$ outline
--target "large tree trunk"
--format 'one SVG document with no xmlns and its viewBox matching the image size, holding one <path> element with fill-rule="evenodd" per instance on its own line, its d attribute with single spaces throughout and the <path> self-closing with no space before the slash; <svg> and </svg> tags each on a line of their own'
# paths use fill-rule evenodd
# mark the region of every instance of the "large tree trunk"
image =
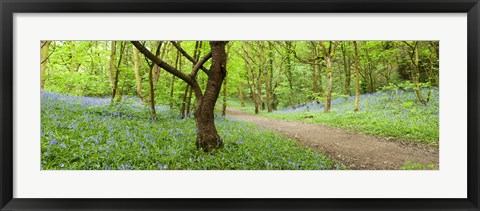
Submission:
<svg viewBox="0 0 480 211">
<path fill-rule="evenodd" d="M 214 120 L 214 108 L 220 92 L 223 81 L 226 75 L 226 59 L 227 57 L 225 49 L 226 41 L 210 41 L 211 50 L 211 54 L 208 54 L 199 61 L 198 62 L 190 75 L 185 74 L 181 71 L 158 58 L 154 55 L 138 41 L 131 41 L 139 51 L 143 53 L 148 58 L 162 68 L 173 75 L 181 79 L 190 85 L 195 94 L 197 102 L 197 107 L 195 113 L 195 117 L 197 129 L 196 146 L 207 152 L 217 149 L 223 146 L 223 142 L 216 130 Z M 207 85 L 203 94 L 199 84 L 196 80 L 196 73 L 203 65 L 203 64 L 212 57 L 212 64 L 210 70 L 206 70 L 208 77 Z"/>
<path fill-rule="evenodd" d="M 51 42 L 52 41 L 42 41 L 41 44 L 41 90 L 45 89 L 44 88 L 45 79 L 45 75 L 47 67 L 47 62 L 48 56 L 49 46 Z"/>
<path fill-rule="evenodd" d="M 214 118 L 214 108 L 220 92 L 223 81 L 226 75 L 226 65 L 227 57 L 225 49 L 226 42 L 222 41 L 210 41 L 212 56 L 212 63 L 206 88 L 203 96 L 197 96 L 197 108 L 195 114 L 197 129 L 198 129 L 197 134 L 196 143 L 197 147 L 202 149 L 208 152 L 223 146 L 223 142 L 218 133 L 215 127 Z M 199 91 L 195 91 L 196 95 L 198 95 Z"/>
<path fill-rule="evenodd" d="M 355 75 L 356 85 L 355 93 L 356 91 L 355 101 L 355 105 L 354 110 L 355 112 L 359 110 L 359 97 L 360 93 L 359 84 L 359 64 L 358 51 L 357 42 L 355 41 L 353 41 L 354 45 L 355 55 Z"/>
</svg>

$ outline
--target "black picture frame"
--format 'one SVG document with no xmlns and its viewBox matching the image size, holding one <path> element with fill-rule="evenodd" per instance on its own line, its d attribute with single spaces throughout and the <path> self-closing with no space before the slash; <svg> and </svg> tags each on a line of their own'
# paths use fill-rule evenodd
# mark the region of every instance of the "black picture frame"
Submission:
<svg viewBox="0 0 480 211">
<path fill-rule="evenodd" d="M 308 210 L 441 210 L 479 210 L 479 131 L 479 91 L 480 87 L 479 66 L 479 20 L 480 6 L 478 0 L 336 0 L 258 0 L 254 1 L 240 0 L 144 0 L 140 1 L 130 0 L 81 0 L 0 0 L 1 21 L 0 30 L 1 34 L 0 45 L 1 50 L 0 63 L 1 68 L 0 115 L 1 124 L 0 133 L 0 210 L 116 210 L 121 209 L 144 210 Z M 13 98 L 13 13 L 138 13 L 211 13 L 245 13 L 250 12 L 275 13 L 279 12 L 296 13 L 448 13 L 467 13 L 468 37 L 468 173 L 468 197 L 464 199 L 23 199 L 13 198 L 13 118 Z"/>
</svg>

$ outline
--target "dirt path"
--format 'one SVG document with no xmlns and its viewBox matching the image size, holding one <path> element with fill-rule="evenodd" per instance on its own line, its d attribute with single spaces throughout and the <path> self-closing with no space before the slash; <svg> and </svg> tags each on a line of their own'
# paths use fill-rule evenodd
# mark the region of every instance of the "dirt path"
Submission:
<svg viewBox="0 0 480 211">
<path fill-rule="evenodd" d="M 397 141 L 390 141 L 374 137 L 316 124 L 309 124 L 296 121 L 291 121 L 274 119 L 253 115 L 231 108 L 227 108 L 227 117 L 238 120 L 250 122 L 262 127 L 274 130 L 298 141 L 302 144 L 306 146 L 317 150 L 337 161 L 345 164 L 351 169 L 378 169 L 376 170 L 399 169 L 408 161 L 425 165 L 432 164 L 438 165 L 439 161 L 439 155 L 438 148 L 421 144 L 410 144 Z"/>
</svg>

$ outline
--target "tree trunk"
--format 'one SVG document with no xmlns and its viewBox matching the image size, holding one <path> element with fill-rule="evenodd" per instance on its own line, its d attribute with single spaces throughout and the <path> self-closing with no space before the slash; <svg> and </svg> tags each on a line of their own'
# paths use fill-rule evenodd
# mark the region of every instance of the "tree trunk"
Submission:
<svg viewBox="0 0 480 211">
<path fill-rule="evenodd" d="M 148 58 L 166 71 L 188 83 L 192 88 L 196 96 L 197 106 L 195 113 L 195 117 L 197 129 L 196 146 L 207 152 L 210 152 L 223 146 L 223 142 L 216 130 L 214 119 L 214 108 L 220 92 L 223 81 L 226 75 L 226 60 L 227 56 L 225 50 L 226 41 L 210 41 L 211 50 L 211 54 L 207 54 L 201 61 L 198 61 L 197 66 L 194 70 L 198 70 L 208 59 L 212 58 L 212 64 L 208 74 L 208 81 L 203 95 L 200 86 L 196 79 L 195 71 L 188 75 L 153 55 L 148 49 L 137 41 L 131 41 L 139 51 L 143 53 Z"/>
<path fill-rule="evenodd" d="M 240 101 L 241 107 L 245 107 L 245 105 L 243 93 L 242 88 L 243 90 L 243 84 L 244 83 L 240 82 L 237 88 L 238 90 L 239 97 Z"/>
<path fill-rule="evenodd" d="M 346 47 L 346 41 L 342 43 L 341 47 L 343 60 L 343 64 L 345 76 L 344 93 L 344 94 L 349 96 L 350 94 L 350 62 L 347 62 Z"/>
<path fill-rule="evenodd" d="M 247 80 L 248 86 L 250 90 L 250 97 L 254 103 L 254 106 L 255 114 L 258 114 L 259 110 L 259 102 L 257 96 L 257 95 L 255 92 L 255 87 L 256 87 L 255 83 L 255 79 L 254 72 L 253 68 L 249 65 L 249 67 L 247 71 Z M 246 59 L 245 61 L 248 63 Z M 249 73 L 250 70 L 250 75 Z"/>
<path fill-rule="evenodd" d="M 227 99 L 227 80 L 229 80 L 225 77 L 223 84 L 223 99 L 222 112 L 222 116 L 225 116 L 226 115 Z"/>
<path fill-rule="evenodd" d="M 292 72 L 291 67 L 292 69 L 291 53 L 291 43 L 288 41 L 286 41 L 287 48 L 286 65 L 286 72 L 285 70 L 286 75 L 289 85 L 289 98 L 288 96 L 290 106 L 293 108 L 297 107 L 295 105 L 295 103 L 293 97 L 294 96 Z"/>
<path fill-rule="evenodd" d="M 359 84 L 359 62 L 358 53 L 357 42 L 355 41 L 353 41 L 354 45 L 355 55 L 355 75 L 356 85 L 355 93 L 356 91 L 355 101 L 355 105 L 354 110 L 355 112 L 359 110 L 359 97 L 360 93 Z"/>
<path fill-rule="evenodd" d="M 193 89 L 190 88 L 189 91 L 187 99 L 187 102 L 186 115 L 189 115 L 191 110 L 191 102 Z"/>
<path fill-rule="evenodd" d="M 115 75 L 115 63 L 116 45 L 116 41 L 111 41 L 111 47 L 110 62 L 110 66 L 109 77 L 112 87 L 113 87 Z"/>
<path fill-rule="evenodd" d="M 264 66 L 268 65 L 268 68 L 266 68 L 265 67 L 263 77 L 264 75 L 264 82 L 265 86 L 266 98 L 267 112 L 272 112 L 271 99 L 270 81 L 269 76 L 270 78 L 269 73 L 273 67 L 272 68 L 273 63 L 273 59 L 272 51 L 273 50 L 269 49 L 268 57 L 268 61 L 266 65 L 262 65 Z M 262 44 L 262 49 L 263 57 L 265 56 L 265 52 L 263 51 L 264 49 Z"/>
<path fill-rule="evenodd" d="M 149 81 L 148 79 L 150 90 L 150 97 L 149 101 L 151 109 L 151 115 L 153 120 L 157 120 L 155 107 L 154 92 L 154 85 L 153 81 L 154 79 L 153 72 L 154 68 L 149 68 Z"/>
<path fill-rule="evenodd" d="M 416 94 L 418 99 L 420 103 L 425 106 L 426 104 L 426 102 L 421 93 L 420 87 L 419 84 L 419 80 L 420 76 L 419 67 L 418 48 L 418 42 L 415 42 L 414 52 L 415 56 L 414 66 L 415 71 L 414 78 L 414 82 L 416 86 Z"/>
<path fill-rule="evenodd" d="M 249 53 L 250 49 L 249 50 L 249 45 L 246 45 L 244 49 L 243 45 L 242 48 L 244 52 L 245 58 L 244 56 L 245 66 L 247 70 L 246 73 L 247 79 L 247 83 L 250 90 L 250 97 L 254 103 L 254 106 L 255 114 L 259 114 L 259 109 L 260 103 L 258 95 L 256 92 L 258 81 L 255 79 L 257 79 L 257 75 L 255 73 L 254 66 L 250 63 L 250 59 L 255 65 L 255 61 L 250 57 Z"/>
<path fill-rule="evenodd" d="M 172 75 L 170 87 L 170 103 L 169 105 L 171 110 L 173 108 L 174 100 L 174 91 L 175 77 L 176 79 L 175 75 Z M 175 63 L 175 68 L 178 69 L 179 69 L 180 53 L 177 53 Z"/>
<path fill-rule="evenodd" d="M 170 91 L 169 95 L 170 99 L 169 105 L 170 109 L 173 109 L 174 103 L 174 88 L 175 80 L 175 76 L 172 76 L 171 79 L 170 87 Z"/>
<path fill-rule="evenodd" d="M 186 93 L 187 95 L 185 112 L 185 116 L 190 114 L 190 110 L 192 99 L 192 92 L 193 90 L 191 86 L 189 85 L 187 85 L 187 87 L 188 93 Z M 193 56 L 194 60 L 198 61 L 200 58 L 200 49 L 202 46 L 202 41 L 198 41 L 196 42 L 195 43 L 195 48 L 193 54 Z M 195 68 L 195 64 L 193 64 L 191 69 Z"/>
<path fill-rule="evenodd" d="M 181 117 L 183 118 L 190 113 L 190 106 L 191 102 L 192 90 L 193 90 L 189 84 L 188 83 L 185 90 L 183 102 L 181 110 Z M 193 59 L 195 61 L 199 61 L 201 51 L 200 50 L 200 49 L 202 45 L 202 41 L 196 41 L 195 44 Z M 192 70 L 195 69 L 195 63 L 193 63 L 192 66 Z"/>
<path fill-rule="evenodd" d="M 212 63 L 206 88 L 203 96 L 197 96 L 197 104 L 198 106 L 195 113 L 197 129 L 198 129 L 196 143 L 197 147 L 209 152 L 219 148 L 223 146 L 223 141 L 220 137 L 215 127 L 214 118 L 214 108 L 221 89 L 222 83 L 226 75 L 226 65 L 227 57 L 225 49 L 226 42 L 222 41 L 210 41 L 212 56 Z M 196 95 L 199 95 L 196 90 Z"/>
<path fill-rule="evenodd" d="M 157 86 L 161 71 L 161 70 L 158 65 L 157 66 L 154 62 L 152 69 L 153 67 L 153 79 L 154 89 Z M 161 60 L 164 56 L 165 55 L 165 51 L 168 46 L 169 43 L 167 41 L 162 47 L 163 42 L 162 41 L 158 41 L 157 46 L 158 49 L 162 48 L 162 51 L 159 56 Z"/>
<path fill-rule="evenodd" d="M 313 42 L 312 45 L 312 60 L 313 62 L 311 64 L 313 76 L 312 83 L 312 89 L 313 93 L 318 94 L 320 93 L 319 86 L 319 72 L 318 70 L 319 66 L 319 61 L 317 60 L 318 56 L 316 45 L 316 42 Z"/>
<path fill-rule="evenodd" d="M 327 95 L 325 104 L 324 108 L 324 112 L 328 112 L 330 109 L 331 104 L 332 86 L 332 58 L 334 54 L 336 48 L 339 43 L 338 41 L 334 42 L 330 41 L 328 51 L 323 42 L 320 43 L 322 48 L 323 52 L 327 65 L 327 81 L 328 85 L 327 90 Z"/>
<path fill-rule="evenodd" d="M 186 112 L 187 96 L 189 92 L 189 88 L 190 88 L 189 84 L 186 84 L 184 93 L 182 98 L 182 102 L 180 110 L 180 116 L 182 119 L 185 118 Z"/>
<path fill-rule="evenodd" d="M 146 100 L 144 98 L 143 92 L 142 89 L 142 80 L 139 72 L 138 57 L 138 50 L 134 47 L 136 46 L 132 46 L 133 48 L 133 53 L 134 71 L 136 79 L 136 90 L 139 97 L 141 98 L 142 102 L 146 102 Z"/>
<path fill-rule="evenodd" d="M 70 60 L 69 67 L 70 71 L 78 72 L 78 66 L 75 60 L 76 54 L 77 56 L 76 49 L 76 42 L 72 41 L 69 41 L 71 49 L 70 50 Z"/>
<path fill-rule="evenodd" d="M 262 85 L 261 80 L 261 71 L 259 68 L 259 72 L 257 77 L 256 86 L 257 89 L 256 92 L 257 105 L 256 112 L 258 115 L 258 109 L 260 108 L 257 108 L 262 106 L 262 94 L 261 83 Z"/>
<path fill-rule="evenodd" d="M 374 93 L 376 89 L 375 86 L 375 79 L 372 75 L 372 71 L 374 70 L 370 69 L 369 73 L 370 85 L 370 93 Z"/>
<path fill-rule="evenodd" d="M 331 58 L 327 56 L 326 58 L 327 66 L 327 77 L 328 85 L 327 92 L 327 96 L 324 109 L 324 112 L 328 112 L 330 109 L 331 104 L 332 88 L 332 71 L 331 66 L 332 66 L 331 62 Z"/>
<path fill-rule="evenodd" d="M 116 67 L 114 64 L 115 54 L 115 50 L 114 50 L 116 47 L 114 43 L 112 43 L 112 53 L 110 59 L 111 59 L 110 64 L 110 68 L 114 67 L 113 68 L 113 72 L 111 68 L 110 72 L 113 73 L 114 71 L 113 83 L 112 96 L 111 100 L 112 104 L 114 101 L 120 101 L 121 99 L 121 94 L 118 87 L 119 77 L 120 69 L 120 65 L 121 65 L 124 52 L 126 44 L 121 42 L 120 46 L 121 46 L 120 56 Z M 116 41 L 111 41 L 114 42 Z"/>
<path fill-rule="evenodd" d="M 49 46 L 51 42 L 52 41 L 42 41 L 41 44 L 41 90 L 45 89 L 44 88 L 45 78 L 45 72 L 46 74 L 48 56 Z"/>
</svg>

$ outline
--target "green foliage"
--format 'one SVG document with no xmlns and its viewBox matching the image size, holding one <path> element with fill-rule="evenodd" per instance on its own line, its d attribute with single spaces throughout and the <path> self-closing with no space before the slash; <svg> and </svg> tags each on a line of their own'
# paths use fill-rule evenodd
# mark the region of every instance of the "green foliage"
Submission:
<svg viewBox="0 0 480 211">
<path fill-rule="evenodd" d="M 405 82 L 397 83 L 398 84 L 391 83 L 381 88 L 382 91 L 394 91 L 396 92 L 397 90 L 410 91 L 416 89 L 416 85 L 410 81 L 403 81 Z M 432 88 L 432 87 L 429 81 L 425 83 L 419 83 L 419 87 L 422 88 Z"/>
<path fill-rule="evenodd" d="M 149 109 L 136 100 L 125 100 L 110 108 L 108 99 L 74 97 L 43 92 L 42 96 L 41 123 L 41 166 L 42 170 L 107 170 L 122 169 L 127 170 L 140 169 L 144 170 L 207 169 L 211 170 L 252 169 L 291 169 L 345 169 L 343 165 L 335 163 L 323 155 L 301 146 L 294 141 L 285 138 L 273 132 L 258 128 L 250 124 L 234 121 L 219 117 L 215 119 L 218 131 L 225 144 L 224 148 L 214 153 L 206 153 L 196 148 L 194 143 L 196 132 L 195 124 L 193 119 L 180 119 L 176 113 L 164 108 L 159 108 L 157 114 L 159 121 L 149 121 Z"/>
<path fill-rule="evenodd" d="M 332 101 L 332 109 L 327 113 L 323 113 L 323 102 L 300 106 L 294 109 L 288 108 L 271 113 L 267 113 L 261 112 L 260 114 L 267 117 L 282 119 L 303 121 L 309 123 L 317 123 L 346 129 L 380 137 L 391 138 L 407 141 L 427 143 L 434 145 L 438 145 L 439 133 L 439 111 L 438 102 L 439 93 L 434 88 L 431 92 L 431 99 L 427 106 L 420 105 L 416 98 L 415 93 L 398 90 L 398 93 L 384 92 L 373 94 L 360 95 L 360 111 L 354 113 L 354 96 L 347 98 L 337 98 Z M 429 93 L 429 90 L 422 90 L 423 94 Z M 250 106 L 249 111 L 254 110 Z M 236 106 L 233 102 L 231 105 Z"/>
<path fill-rule="evenodd" d="M 437 165 L 433 164 L 429 164 L 425 166 L 421 164 L 408 161 L 399 169 L 404 170 L 437 170 L 439 169 Z"/>
<path fill-rule="evenodd" d="M 227 66 L 227 87 L 228 105 L 253 113 L 253 103 L 249 101 L 253 83 L 260 83 L 262 97 L 265 102 L 267 91 L 263 74 L 253 75 L 269 69 L 269 82 L 272 97 L 278 106 L 288 108 L 269 114 L 263 109 L 260 114 L 268 117 L 318 123 L 382 137 L 427 143 L 437 146 L 439 132 L 438 113 L 439 107 L 438 94 L 438 42 L 392 41 L 359 41 L 359 77 L 361 93 L 371 93 L 360 96 L 360 112 L 353 112 L 354 97 L 338 93 L 353 94 L 355 87 L 353 42 L 347 41 L 341 42 L 342 50 L 337 49 L 332 61 L 333 98 L 331 112 L 323 113 L 323 105 L 327 93 L 326 64 L 322 50 L 316 41 L 259 41 L 251 42 L 247 48 L 252 59 L 250 77 L 247 77 L 247 65 L 243 53 L 244 41 L 231 41 L 227 46 L 228 59 Z M 176 116 L 177 112 L 158 105 L 170 105 L 174 110 L 180 107 L 187 84 L 161 69 L 154 95 L 160 121 L 150 123 L 148 108 L 129 97 L 137 95 L 133 64 L 133 46 L 126 41 L 122 62 L 118 63 L 120 71 L 118 86 L 123 96 L 122 101 L 112 106 L 104 105 L 84 106 L 85 98 L 51 105 L 42 101 L 42 169 L 222 169 L 309 169 L 335 168 L 334 164 L 323 156 L 294 144 L 290 141 L 250 125 L 217 118 L 217 126 L 226 144 L 225 149 L 215 154 L 204 154 L 195 149 L 193 142 L 195 134 L 193 119 L 179 120 Z M 49 49 L 44 90 L 76 96 L 111 96 L 112 86 L 110 79 L 110 41 L 53 41 Z M 162 60 L 188 75 L 194 65 L 184 57 L 168 42 L 162 42 Z M 418 43 L 420 84 L 423 95 L 431 100 L 423 107 L 415 97 L 416 84 L 412 83 L 413 59 L 411 45 Z M 148 76 L 151 62 L 139 54 L 139 70 L 144 98 L 150 95 Z M 196 41 L 182 41 L 178 43 L 192 56 Z M 203 91 L 206 86 L 208 77 L 200 70 L 196 79 Z M 158 41 L 144 41 L 144 46 L 155 52 Z M 202 43 L 200 59 L 211 50 L 207 42 Z M 241 107 L 237 96 L 242 90 L 247 107 Z M 115 59 L 116 66 L 120 56 L 120 44 L 118 44 Z M 317 72 L 313 72 L 312 60 L 316 60 Z M 207 68 L 212 64 L 210 59 L 203 67 Z M 192 96 L 192 108 L 196 101 Z M 350 88 L 346 82 L 350 78 Z M 316 77 L 318 86 L 313 83 Z"/>
<path fill-rule="evenodd" d="M 46 81 L 54 81 L 57 83 L 46 83 L 45 90 L 58 93 L 69 94 L 79 96 L 106 96 L 111 95 L 111 91 L 109 82 L 107 78 L 100 75 L 93 75 L 83 72 L 63 72 L 59 71 L 57 72 L 53 72 L 46 76 Z"/>
</svg>

